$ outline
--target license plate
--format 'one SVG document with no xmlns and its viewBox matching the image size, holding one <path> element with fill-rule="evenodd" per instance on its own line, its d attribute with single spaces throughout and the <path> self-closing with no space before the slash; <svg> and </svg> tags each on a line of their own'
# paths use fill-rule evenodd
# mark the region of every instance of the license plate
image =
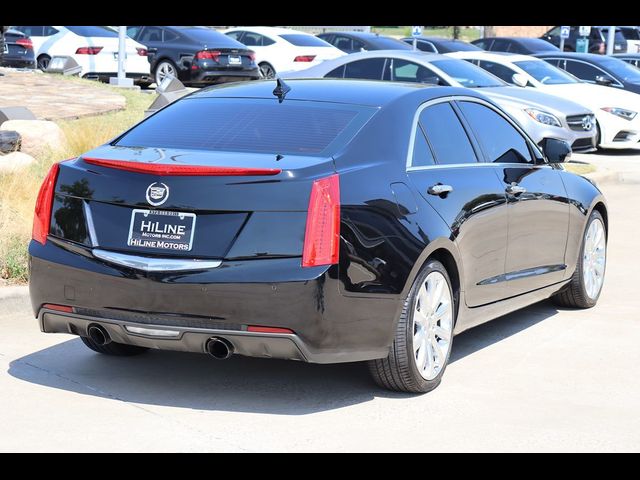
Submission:
<svg viewBox="0 0 640 480">
<path fill-rule="evenodd" d="M 196 215 L 192 213 L 139 209 L 132 210 L 127 246 L 173 251 L 191 251 L 196 221 Z"/>
<path fill-rule="evenodd" d="M 620 50 L 622 49 L 622 45 L 616 44 L 614 46 L 614 50 Z"/>
<path fill-rule="evenodd" d="M 241 57 L 239 56 L 230 56 L 229 55 L 228 60 L 229 65 L 241 65 Z"/>
</svg>

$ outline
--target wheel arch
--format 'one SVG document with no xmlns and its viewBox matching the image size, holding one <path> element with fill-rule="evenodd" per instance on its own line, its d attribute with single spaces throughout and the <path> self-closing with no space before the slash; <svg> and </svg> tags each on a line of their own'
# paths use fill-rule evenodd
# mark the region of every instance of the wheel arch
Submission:
<svg viewBox="0 0 640 480">
<path fill-rule="evenodd" d="M 608 212 L 607 208 L 605 204 L 602 200 L 598 200 L 594 205 L 591 210 L 591 212 L 598 211 L 602 216 L 604 222 L 605 232 L 606 237 L 608 238 L 609 226 Z"/>
</svg>

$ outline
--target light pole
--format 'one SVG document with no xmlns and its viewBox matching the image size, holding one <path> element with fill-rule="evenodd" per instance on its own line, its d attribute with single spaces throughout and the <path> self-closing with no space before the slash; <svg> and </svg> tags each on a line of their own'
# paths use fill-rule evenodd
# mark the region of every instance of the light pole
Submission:
<svg viewBox="0 0 640 480">
<path fill-rule="evenodd" d="M 126 26 L 119 26 L 118 62 L 118 68 L 117 77 L 111 77 L 109 83 L 112 85 L 122 87 L 133 87 L 133 79 L 126 77 Z"/>
<path fill-rule="evenodd" d="M 607 41 L 606 46 L 606 55 L 609 55 L 608 56 L 612 55 L 614 50 L 615 36 L 615 32 L 616 26 L 609 26 L 608 29 Z"/>
</svg>

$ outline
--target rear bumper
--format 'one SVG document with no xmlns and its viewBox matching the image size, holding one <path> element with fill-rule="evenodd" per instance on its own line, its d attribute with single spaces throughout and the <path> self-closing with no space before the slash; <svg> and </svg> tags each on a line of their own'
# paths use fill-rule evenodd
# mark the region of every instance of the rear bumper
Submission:
<svg viewBox="0 0 640 480">
<path fill-rule="evenodd" d="M 34 58 L 17 57 L 13 57 L 5 55 L 2 60 L 1 66 L 8 67 L 17 68 L 21 68 L 36 69 L 36 62 Z"/>
<path fill-rule="evenodd" d="M 75 246 L 73 251 L 49 241 L 44 246 L 32 241 L 30 247 L 30 292 L 33 310 L 39 320 L 42 331 L 50 333 L 70 333 L 84 336 L 89 323 L 101 324 L 116 342 L 162 349 L 205 353 L 205 342 L 213 336 L 224 337 L 234 345 L 236 353 L 249 356 L 291 359 L 320 363 L 350 362 L 385 357 L 392 340 L 396 316 L 401 302 L 394 296 L 348 296 L 340 294 L 338 266 L 301 268 L 299 258 L 269 259 L 223 262 L 220 267 L 188 272 L 146 272 L 106 262 L 93 256 L 90 249 Z M 176 331 L 177 337 L 161 338 L 128 332 L 127 325 Z M 248 325 L 289 328 L 294 334 L 271 334 L 247 332 Z M 72 314 L 43 308 L 44 303 L 74 307 Z"/>
<path fill-rule="evenodd" d="M 206 69 L 190 70 L 190 75 L 189 82 L 196 84 L 209 84 L 224 83 L 238 81 L 257 80 L 261 78 L 258 67 L 253 69 L 234 70 L 228 69 L 219 69 L 221 70 Z"/>
<path fill-rule="evenodd" d="M 117 77 L 117 72 L 98 72 L 100 73 L 93 72 L 89 72 L 85 74 L 84 73 L 83 78 L 92 79 L 96 79 L 103 82 L 109 82 L 109 79 L 113 77 Z M 134 83 L 148 83 L 150 84 L 154 82 L 154 79 L 149 74 L 143 73 L 126 73 L 126 78 L 130 78 L 134 80 Z"/>
</svg>

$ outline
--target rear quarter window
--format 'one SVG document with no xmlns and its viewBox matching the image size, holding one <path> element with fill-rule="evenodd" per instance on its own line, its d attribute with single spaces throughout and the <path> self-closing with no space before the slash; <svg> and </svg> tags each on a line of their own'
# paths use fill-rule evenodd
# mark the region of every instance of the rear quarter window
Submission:
<svg viewBox="0 0 640 480">
<path fill-rule="evenodd" d="M 118 33 L 113 30 L 103 26 L 66 26 L 66 28 L 76 35 L 84 37 L 118 37 Z"/>
<path fill-rule="evenodd" d="M 194 98 L 176 102 L 144 121 L 116 140 L 115 145 L 129 147 L 146 147 L 267 153 L 279 154 L 324 155 L 330 154 L 341 145 L 346 144 L 374 113 L 376 108 L 336 104 L 314 104 L 310 102 L 298 102 L 290 100 L 278 105 L 276 100 L 257 99 L 247 100 L 216 98 Z"/>
<path fill-rule="evenodd" d="M 325 41 L 321 39 L 311 35 L 297 34 L 285 34 L 279 36 L 289 43 L 296 46 L 309 47 L 328 47 L 332 46 Z"/>
</svg>

